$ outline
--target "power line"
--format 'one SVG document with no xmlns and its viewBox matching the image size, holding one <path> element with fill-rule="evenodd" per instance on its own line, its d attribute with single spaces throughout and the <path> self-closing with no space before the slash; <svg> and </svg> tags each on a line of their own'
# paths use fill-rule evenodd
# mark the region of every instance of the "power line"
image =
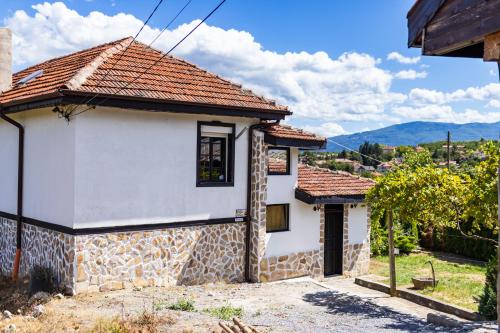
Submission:
<svg viewBox="0 0 500 333">
<path fill-rule="evenodd" d="M 193 0 L 188 0 L 184 6 L 181 9 L 174 17 L 161 31 L 148 45 L 149 46 L 150 46 L 166 31 L 171 25 L 182 13 L 185 9 L 192 1 Z"/>
<path fill-rule="evenodd" d="M 227 0 L 222 0 L 211 12 L 192 29 L 178 42 L 158 59 L 143 72 L 137 76 L 131 81 L 114 93 L 113 95 L 116 95 L 127 88 L 145 74 L 152 68 L 167 56 L 174 50 L 186 39 L 200 26 L 218 10 Z M 91 109 L 95 108 L 95 105 L 87 108 L 73 115 L 70 115 L 70 117 L 75 117 Z M 101 101 L 101 104 L 109 100 L 111 96 L 109 96 Z"/>
<path fill-rule="evenodd" d="M 379 160 L 372 157 L 368 155 L 363 154 L 356 150 L 350 148 L 346 146 L 332 140 L 333 139 L 328 138 L 327 141 L 328 141 L 352 152 L 354 152 L 360 154 L 360 155 L 373 160 L 380 163 L 386 163 L 384 162 Z"/>
<path fill-rule="evenodd" d="M 130 42 L 120 54 L 118 58 L 113 64 L 106 72 L 104 76 L 96 83 L 96 86 L 106 78 L 115 66 L 121 59 L 124 54 L 137 38 L 149 22 L 160 6 L 163 2 L 165 0 L 159 0 L 158 2 L 151 13 L 150 13 L 148 17 L 139 30 Z M 97 93 L 96 95 L 92 97 L 89 101 L 85 102 L 85 99 L 85 98 L 72 109 L 69 113 L 70 115 L 77 109 L 79 105 L 83 103 L 87 104 L 97 96 Z M 94 91 L 95 87 L 93 87 L 91 91 L 91 93 Z"/>
</svg>

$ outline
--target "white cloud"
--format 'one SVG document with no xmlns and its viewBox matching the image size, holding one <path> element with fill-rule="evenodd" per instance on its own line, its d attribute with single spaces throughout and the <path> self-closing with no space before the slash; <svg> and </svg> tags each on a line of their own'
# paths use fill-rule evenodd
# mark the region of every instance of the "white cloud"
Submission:
<svg viewBox="0 0 500 333">
<path fill-rule="evenodd" d="M 420 120 L 444 122 L 462 123 L 479 122 L 491 123 L 500 121 L 500 112 L 494 112 L 482 113 L 473 109 L 467 109 L 463 112 L 455 112 L 451 106 L 447 105 L 428 105 L 426 106 L 417 107 L 403 106 L 393 108 L 393 112 L 410 120 Z"/>
<path fill-rule="evenodd" d="M 309 125 L 301 127 L 306 131 L 310 132 L 326 137 L 330 137 L 339 135 L 346 134 L 346 132 L 343 127 L 336 123 L 324 123 L 319 126 L 313 126 Z"/>
<path fill-rule="evenodd" d="M 182 43 L 174 54 L 220 75 L 290 107 L 296 117 L 304 118 L 341 121 L 378 120 L 382 118 L 387 107 L 401 103 L 406 99 L 405 95 L 391 91 L 393 74 L 379 67 L 381 61 L 365 53 L 349 52 L 334 58 L 323 52 L 293 52 L 279 53 L 263 49 L 250 33 L 233 29 L 227 30 L 203 24 L 197 31 Z M 4 21 L 14 32 L 14 55 L 17 66 L 36 63 L 43 60 L 135 34 L 143 22 L 131 15 L 121 13 L 111 16 L 95 11 L 84 17 L 61 2 L 49 3 L 34 5 L 35 15 L 29 16 L 25 11 L 17 11 Z M 154 46 L 166 51 L 183 37 L 198 21 L 196 20 L 164 33 Z M 138 39 L 148 44 L 160 30 L 147 26 Z"/>
<path fill-rule="evenodd" d="M 412 57 L 407 57 L 397 52 L 392 52 L 388 54 L 387 59 L 387 60 L 391 60 L 404 64 L 416 64 L 420 61 L 421 57 L 420 56 Z"/>
<path fill-rule="evenodd" d="M 479 87 L 471 87 L 464 89 L 459 89 L 449 93 L 440 92 L 440 91 L 419 88 L 415 88 L 410 91 L 409 98 L 410 101 L 420 105 L 437 103 L 440 104 L 467 101 L 487 101 L 493 99 L 500 99 L 500 84 L 494 83 Z"/>
<path fill-rule="evenodd" d="M 484 113 L 473 110 L 457 113 L 447 104 L 468 100 L 483 101 L 493 108 L 500 104 L 500 83 L 457 90 L 449 93 L 419 88 L 412 89 L 408 95 L 391 90 L 394 78 L 409 79 L 424 78 L 427 72 L 410 70 L 393 73 L 382 68 L 380 60 L 366 53 L 350 52 L 334 57 L 324 52 L 292 52 L 280 53 L 264 49 L 250 33 L 233 29 L 224 29 L 204 24 L 174 51 L 176 55 L 244 86 L 290 107 L 294 114 L 293 119 L 312 119 L 324 121 L 325 125 L 313 128 L 322 133 L 339 133 L 344 129 L 332 122 L 383 122 L 387 124 L 412 119 L 421 119 L 414 115 L 420 113 L 427 119 L 457 119 L 464 116 L 475 121 L 497 117 L 496 112 Z M 111 16 L 95 11 L 84 16 L 60 2 L 51 3 L 45 2 L 32 6 L 36 14 L 28 15 L 24 10 L 17 11 L 4 20 L 4 24 L 12 29 L 14 34 L 14 60 L 17 68 L 100 44 L 136 34 L 143 22 L 132 15 L 121 13 Z M 200 21 L 196 20 L 165 32 L 153 46 L 162 50 L 168 50 Z M 393 51 L 386 58 L 406 64 L 417 64 L 421 57 L 406 57 Z M 156 37 L 160 30 L 147 25 L 138 39 L 147 44 Z"/>
<path fill-rule="evenodd" d="M 396 78 L 401 79 L 405 79 L 412 80 L 420 78 L 425 78 L 427 77 L 427 73 L 426 71 L 418 72 L 414 70 L 404 70 L 397 72 L 395 75 Z"/>
</svg>

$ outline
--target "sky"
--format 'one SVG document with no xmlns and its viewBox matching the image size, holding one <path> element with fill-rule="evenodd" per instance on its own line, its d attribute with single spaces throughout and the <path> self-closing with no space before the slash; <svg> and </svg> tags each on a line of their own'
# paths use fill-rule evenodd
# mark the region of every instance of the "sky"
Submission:
<svg viewBox="0 0 500 333">
<path fill-rule="evenodd" d="M 394 124 L 418 120 L 463 123 L 500 121 L 500 88 L 498 70 L 496 63 L 485 63 L 481 59 L 449 58 L 421 56 L 421 49 L 407 49 L 406 13 L 415 0 L 300 1 L 296 0 L 227 0 L 218 11 L 175 50 L 173 54 L 289 107 L 294 114 L 284 122 L 327 136 L 332 136 L 376 129 Z M 20 70 L 44 60 L 136 34 L 159 0 L 77 0 L 55 1 L 1 0 L 0 7 L 2 25 L 11 28 L 14 36 L 13 41 L 14 71 Z M 218 4 L 219 0 L 192 0 L 186 9 L 152 46 L 165 52 L 174 45 Z M 189 0 L 164 0 L 158 10 L 138 38 L 148 45 Z"/>
</svg>

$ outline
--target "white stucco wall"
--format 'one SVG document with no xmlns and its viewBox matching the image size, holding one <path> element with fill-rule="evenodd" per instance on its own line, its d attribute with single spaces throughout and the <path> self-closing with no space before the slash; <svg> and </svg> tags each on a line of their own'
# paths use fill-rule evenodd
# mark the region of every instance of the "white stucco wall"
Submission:
<svg viewBox="0 0 500 333">
<path fill-rule="evenodd" d="M 266 257 L 290 254 L 296 252 L 319 249 L 320 245 L 319 241 L 320 231 L 320 215 L 319 211 L 313 211 L 313 205 L 309 205 L 295 199 L 295 189 L 297 180 L 298 148 L 291 148 L 291 159 L 290 175 L 268 175 L 267 204 L 290 204 L 289 231 L 271 233 L 267 233 L 266 240 Z"/>
<path fill-rule="evenodd" d="M 369 237 L 368 233 L 367 206 L 366 204 L 359 204 L 357 205 L 350 205 L 348 213 L 348 232 L 349 244 L 361 244 L 367 242 Z"/>
<path fill-rule="evenodd" d="M 25 140 L 24 191 L 24 215 L 31 218 L 72 227 L 74 203 L 74 124 L 60 119 L 49 109 L 19 113 L 11 116 L 25 126 Z M 2 162 L 0 166 L 0 210 L 14 214 L 17 206 L 17 160 L 18 138 L 17 129 L 0 119 L 0 154 Z"/>
<path fill-rule="evenodd" d="M 18 130 L 13 126 L 0 119 L 0 211 L 14 214 L 16 213 L 17 191 L 17 173 L 18 139 Z"/>
<path fill-rule="evenodd" d="M 105 109 L 98 109 L 78 117 L 76 124 L 76 145 L 75 228 L 199 220 L 234 217 L 237 209 L 246 209 L 247 153 L 248 131 L 236 140 L 234 187 L 196 187 L 197 121 L 210 121 L 215 120 L 236 124 L 236 135 L 245 127 L 258 121 L 253 119 L 229 117 L 201 116 Z"/>
</svg>

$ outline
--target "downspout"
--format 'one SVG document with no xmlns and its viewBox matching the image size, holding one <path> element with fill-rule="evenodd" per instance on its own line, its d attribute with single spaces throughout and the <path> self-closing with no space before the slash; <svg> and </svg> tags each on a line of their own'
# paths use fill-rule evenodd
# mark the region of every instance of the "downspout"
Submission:
<svg viewBox="0 0 500 333">
<path fill-rule="evenodd" d="M 250 273 L 250 258 L 251 236 L 251 219 L 252 221 L 251 212 L 252 171 L 253 135 L 254 130 L 258 129 L 262 129 L 274 125 L 279 124 L 279 120 L 272 123 L 264 123 L 254 124 L 250 126 L 248 132 L 249 134 L 248 141 L 247 172 L 247 194 L 246 221 L 245 256 L 245 278 L 246 282 L 251 282 Z"/>
<path fill-rule="evenodd" d="M 18 129 L 18 169 L 17 200 L 17 217 L 16 246 L 16 250 L 13 269 L 12 274 L 12 279 L 14 282 L 18 280 L 21 256 L 22 240 L 22 232 L 23 210 L 23 186 L 24 152 L 24 127 L 19 123 L 5 115 L 2 109 L 0 107 L 0 118 L 4 120 Z"/>
</svg>

